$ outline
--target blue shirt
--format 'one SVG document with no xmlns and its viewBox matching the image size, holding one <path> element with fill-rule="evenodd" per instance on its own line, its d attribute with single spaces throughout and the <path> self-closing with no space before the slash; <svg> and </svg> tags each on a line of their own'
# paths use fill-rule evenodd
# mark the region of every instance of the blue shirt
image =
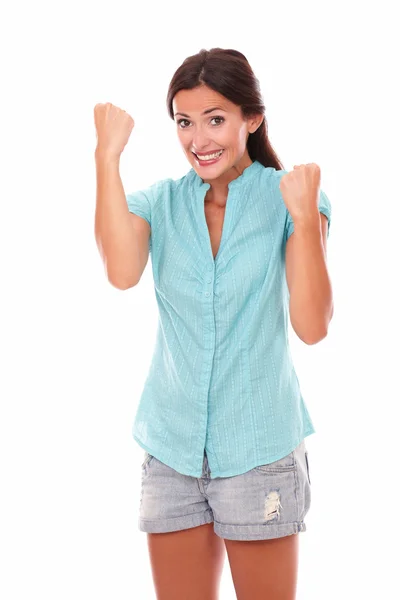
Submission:
<svg viewBox="0 0 400 600">
<path fill-rule="evenodd" d="M 285 269 L 285 243 L 294 230 L 293 221 L 286 207 L 279 187 L 280 179 L 287 171 L 266 167 L 256 160 L 229 184 L 221 241 L 214 261 L 204 208 L 205 194 L 210 188 L 192 168 L 180 179 L 163 179 L 146 188 L 126 195 L 129 211 L 145 219 L 152 226 L 149 246 L 159 318 L 154 352 L 132 428 L 132 436 L 143 449 L 180 473 L 201 478 L 205 449 L 212 478 L 234 476 L 287 455 L 307 436 L 315 431 L 301 392 L 288 345 L 289 297 Z M 330 226 L 331 205 L 325 193 L 320 189 L 319 211 L 326 215 Z"/>
</svg>

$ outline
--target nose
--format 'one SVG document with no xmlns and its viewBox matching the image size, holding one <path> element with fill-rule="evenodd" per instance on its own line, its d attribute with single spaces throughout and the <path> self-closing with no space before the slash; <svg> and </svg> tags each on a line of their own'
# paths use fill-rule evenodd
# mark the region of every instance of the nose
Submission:
<svg viewBox="0 0 400 600">
<path fill-rule="evenodd" d="M 192 149 L 195 151 L 202 152 L 211 147 L 213 145 L 211 144 L 210 143 L 210 139 L 207 135 L 206 132 L 203 132 L 200 127 L 193 136 L 192 141 Z"/>
</svg>

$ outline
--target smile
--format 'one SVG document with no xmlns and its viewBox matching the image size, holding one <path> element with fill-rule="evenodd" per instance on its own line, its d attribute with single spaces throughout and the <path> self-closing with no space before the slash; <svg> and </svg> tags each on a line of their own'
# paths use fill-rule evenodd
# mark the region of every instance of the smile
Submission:
<svg viewBox="0 0 400 600">
<path fill-rule="evenodd" d="M 217 152 L 212 154 L 206 155 L 204 157 L 200 157 L 194 153 L 193 154 L 197 160 L 197 161 L 200 165 L 201 166 L 205 166 L 209 164 L 213 164 L 217 162 L 221 157 L 224 151 L 225 150 L 221 150 Z"/>
</svg>

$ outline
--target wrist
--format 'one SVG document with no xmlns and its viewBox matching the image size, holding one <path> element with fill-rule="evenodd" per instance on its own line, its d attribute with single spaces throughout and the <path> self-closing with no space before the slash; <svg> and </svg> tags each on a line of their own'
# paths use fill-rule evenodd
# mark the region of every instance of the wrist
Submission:
<svg viewBox="0 0 400 600">
<path fill-rule="evenodd" d="M 320 229 L 320 224 L 321 224 L 319 211 L 318 211 L 298 216 L 293 218 L 293 222 L 296 229 L 302 229 L 307 230 Z"/>
<path fill-rule="evenodd" d="M 114 163 L 119 164 L 120 160 L 120 155 L 114 153 L 97 147 L 95 151 L 95 161 L 97 162 L 109 164 L 107 163 Z"/>
</svg>

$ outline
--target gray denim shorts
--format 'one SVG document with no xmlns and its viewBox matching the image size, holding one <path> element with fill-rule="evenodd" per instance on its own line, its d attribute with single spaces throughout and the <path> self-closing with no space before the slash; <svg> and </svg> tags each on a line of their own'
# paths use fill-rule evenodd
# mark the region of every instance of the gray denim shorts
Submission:
<svg viewBox="0 0 400 600">
<path fill-rule="evenodd" d="M 237 540 L 253 540 L 278 538 L 307 530 L 304 519 L 310 507 L 311 495 L 308 456 L 304 440 L 290 454 L 272 463 L 258 466 L 240 475 L 228 477 L 211 479 L 206 453 L 204 453 L 203 472 L 200 478 L 183 475 L 146 452 L 142 467 L 142 478 L 139 520 L 139 530 L 150 533 L 159 533 L 177 531 L 213 522 L 215 534 L 223 538 Z"/>
</svg>

